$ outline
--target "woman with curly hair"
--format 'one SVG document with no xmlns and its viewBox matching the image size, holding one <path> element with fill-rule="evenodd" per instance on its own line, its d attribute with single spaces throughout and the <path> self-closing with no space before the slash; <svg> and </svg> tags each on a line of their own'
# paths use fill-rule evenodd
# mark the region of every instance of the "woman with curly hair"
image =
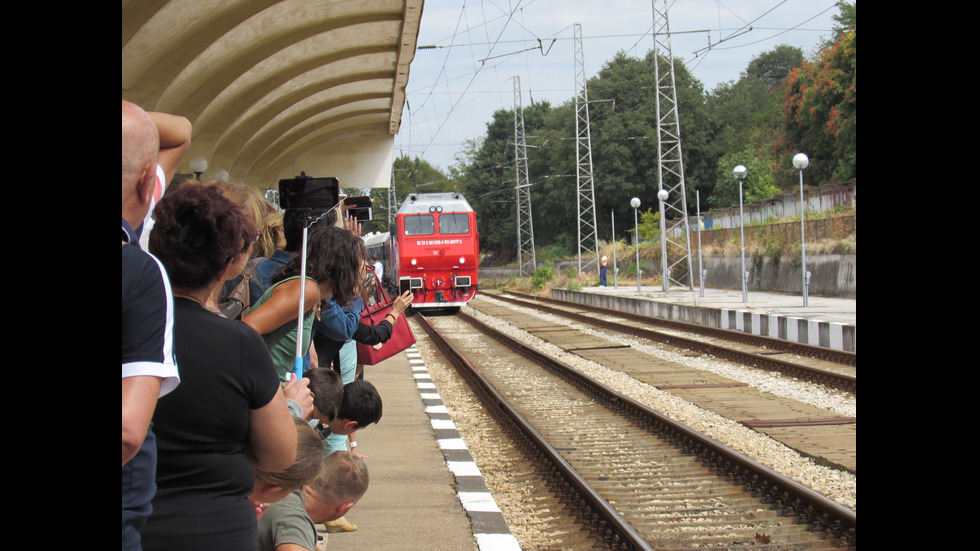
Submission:
<svg viewBox="0 0 980 551">
<path fill-rule="evenodd" d="M 339 304 L 344 305 L 359 297 L 359 289 L 364 277 L 366 250 L 363 240 L 351 231 L 332 225 L 328 222 L 315 222 L 308 234 L 305 283 L 300 281 L 302 254 L 296 254 L 271 280 L 272 286 L 259 298 L 243 321 L 265 337 L 282 382 L 286 380 L 286 374 L 295 371 L 296 357 L 305 355 L 310 347 L 314 319 L 318 319 L 320 309 L 325 299 L 331 298 Z M 300 351 L 297 355 L 298 321 L 301 291 L 304 305 L 303 329 Z"/>
<path fill-rule="evenodd" d="M 230 550 L 255 549 L 256 516 L 248 496 L 253 492 L 254 470 L 276 471 L 288 468 L 296 459 L 297 435 L 273 362 L 261 337 L 243 322 L 223 318 L 205 307 L 213 289 L 244 266 L 257 231 L 244 212 L 212 187 L 184 183 L 168 191 L 154 209 L 155 223 L 148 248 L 164 265 L 170 278 L 174 299 L 174 354 L 181 378 L 181 385 L 158 403 L 153 418 L 159 453 L 153 511 L 142 532 L 143 550 Z"/>
</svg>

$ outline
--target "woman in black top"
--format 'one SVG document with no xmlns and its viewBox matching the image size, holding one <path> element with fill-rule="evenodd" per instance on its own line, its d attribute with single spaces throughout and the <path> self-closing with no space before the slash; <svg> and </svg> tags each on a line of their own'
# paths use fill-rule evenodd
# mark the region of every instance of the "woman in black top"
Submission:
<svg viewBox="0 0 980 551">
<path fill-rule="evenodd" d="M 158 442 L 157 491 L 151 515 L 142 532 L 143 550 L 257 550 L 255 510 L 248 498 L 254 486 L 254 468 L 266 471 L 281 471 L 295 462 L 297 434 L 265 342 L 255 331 L 240 321 L 226 319 L 204 307 L 214 288 L 243 268 L 256 232 L 243 210 L 225 199 L 216 189 L 186 182 L 168 191 L 154 210 L 155 224 L 148 248 L 162 261 L 170 276 L 174 299 L 174 352 L 181 379 L 178 389 L 159 401 L 153 419 Z"/>
</svg>

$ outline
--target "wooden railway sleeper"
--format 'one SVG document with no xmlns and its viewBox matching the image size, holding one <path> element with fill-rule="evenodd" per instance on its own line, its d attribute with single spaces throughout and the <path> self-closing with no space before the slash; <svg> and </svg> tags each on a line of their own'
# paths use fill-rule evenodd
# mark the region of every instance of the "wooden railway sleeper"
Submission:
<svg viewBox="0 0 980 551">
<path fill-rule="evenodd" d="M 825 513 L 816 517 L 810 524 L 810 531 L 817 532 L 825 532 L 828 523 L 829 515 Z"/>
</svg>

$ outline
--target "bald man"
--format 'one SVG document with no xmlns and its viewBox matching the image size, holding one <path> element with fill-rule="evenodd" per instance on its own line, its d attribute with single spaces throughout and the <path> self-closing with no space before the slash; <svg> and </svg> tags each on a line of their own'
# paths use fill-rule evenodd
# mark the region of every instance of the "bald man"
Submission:
<svg viewBox="0 0 980 551">
<path fill-rule="evenodd" d="M 167 275 L 161 263 L 153 256 L 139 247 L 138 236 L 133 228 L 141 226 L 150 209 L 158 182 L 158 167 L 161 156 L 161 133 L 152 116 L 134 104 L 123 100 L 122 111 L 122 428 L 122 547 L 124 551 L 141 549 L 139 532 L 151 512 L 151 499 L 155 493 L 156 447 L 151 422 L 157 400 L 175 388 L 180 381 L 172 350 L 172 296 Z M 159 119 L 174 122 L 167 116 Z"/>
</svg>

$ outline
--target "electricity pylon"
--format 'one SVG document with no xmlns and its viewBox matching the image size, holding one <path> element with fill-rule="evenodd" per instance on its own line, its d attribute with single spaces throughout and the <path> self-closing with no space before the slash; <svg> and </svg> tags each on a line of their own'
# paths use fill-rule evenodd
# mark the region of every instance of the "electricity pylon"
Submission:
<svg viewBox="0 0 980 551">
<path fill-rule="evenodd" d="M 597 228 L 595 205 L 587 88 L 587 82 L 584 65 L 584 56 L 580 23 L 574 23 L 575 81 L 575 104 L 576 116 L 577 212 L 579 224 L 578 233 L 578 250 L 579 276 L 590 270 L 597 270 L 598 253 Z M 583 251 L 587 256 L 583 265 Z"/>
<path fill-rule="evenodd" d="M 657 8 L 657 0 L 653 0 L 653 27 L 657 110 L 657 138 L 659 175 L 658 190 L 666 190 L 669 196 L 663 203 L 663 231 L 662 272 L 664 292 L 669 294 L 670 280 L 693 290 L 693 274 L 690 251 L 690 231 L 687 212 L 686 195 L 674 68 L 667 10 L 667 0 L 663 0 L 663 10 Z M 687 269 L 682 276 L 686 283 L 673 278 L 674 268 L 680 266 Z M 668 223 L 667 216 L 672 215 Z M 667 248 L 668 243 L 674 246 Z"/>
<path fill-rule="evenodd" d="M 524 122 L 520 83 L 519 77 L 514 76 L 515 149 L 516 182 L 515 186 L 517 203 L 518 248 L 518 264 L 521 275 L 531 276 L 536 268 L 536 260 L 533 235 L 533 223 L 531 213 L 531 202 L 528 175 Z"/>
</svg>

